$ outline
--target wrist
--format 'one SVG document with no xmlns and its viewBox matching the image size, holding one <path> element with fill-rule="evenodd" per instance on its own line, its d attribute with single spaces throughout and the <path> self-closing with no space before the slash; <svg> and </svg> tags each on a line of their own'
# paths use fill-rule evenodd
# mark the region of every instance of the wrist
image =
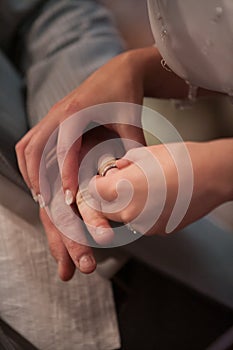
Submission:
<svg viewBox="0 0 233 350">
<path fill-rule="evenodd" d="M 188 94 L 188 87 L 184 80 L 180 78 L 174 73 L 166 70 L 162 67 L 161 62 L 162 58 L 158 50 L 155 46 L 146 47 L 146 48 L 131 50 L 123 54 L 123 58 L 128 62 L 128 67 L 131 75 L 135 80 L 136 82 L 141 84 L 144 96 L 148 97 L 163 98 L 177 98 L 179 99 L 186 98 Z"/>
<path fill-rule="evenodd" d="M 163 69 L 161 62 L 162 58 L 158 50 L 155 46 L 152 46 L 141 49 L 133 50 L 132 53 L 132 63 L 134 61 L 135 69 L 138 73 L 143 84 L 144 96 L 150 97 L 161 98 L 175 98 L 182 99 L 187 97 L 188 93 L 188 87 L 184 80 L 177 76 L 174 72 Z"/>
<path fill-rule="evenodd" d="M 147 92 L 154 89 L 154 83 L 157 71 L 160 69 L 161 56 L 156 48 L 152 46 L 152 47 L 130 50 L 123 54 L 122 56 L 128 66 L 131 76 L 138 79 L 143 86 L 144 94 L 147 95 Z"/>
</svg>

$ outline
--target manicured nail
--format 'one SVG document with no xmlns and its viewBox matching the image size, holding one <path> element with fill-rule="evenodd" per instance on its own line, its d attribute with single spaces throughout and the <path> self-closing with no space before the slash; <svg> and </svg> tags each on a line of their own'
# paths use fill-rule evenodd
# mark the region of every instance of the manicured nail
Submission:
<svg viewBox="0 0 233 350">
<path fill-rule="evenodd" d="M 95 232 L 97 236 L 98 235 L 104 235 L 106 232 L 107 231 L 106 228 L 102 227 L 97 227 Z"/>
<path fill-rule="evenodd" d="M 45 201 L 42 195 L 40 194 L 37 195 L 38 201 L 40 208 L 44 208 L 45 206 Z"/>
<path fill-rule="evenodd" d="M 32 188 L 30 189 L 32 197 L 35 202 L 38 202 L 38 197 L 33 189 Z"/>
<path fill-rule="evenodd" d="M 68 189 L 65 191 L 65 203 L 69 206 L 74 202 L 74 198 L 71 191 Z"/>
<path fill-rule="evenodd" d="M 104 235 L 112 234 L 112 230 L 111 228 L 101 227 L 97 227 L 95 233 L 95 234 L 99 236 Z"/>
<path fill-rule="evenodd" d="M 93 256 L 89 255 L 83 255 L 79 260 L 79 262 L 80 270 L 84 270 L 84 271 L 93 267 L 94 265 L 95 267 L 95 261 Z"/>
</svg>

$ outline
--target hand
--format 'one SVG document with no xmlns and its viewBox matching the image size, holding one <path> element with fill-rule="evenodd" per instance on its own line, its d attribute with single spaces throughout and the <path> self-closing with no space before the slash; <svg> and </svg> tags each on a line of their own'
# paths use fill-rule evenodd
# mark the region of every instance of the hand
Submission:
<svg viewBox="0 0 233 350">
<path fill-rule="evenodd" d="M 41 220 L 45 229 L 50 249 L 52 255 L 58 263 L 58 274 L 63 281 L 67 281 L 72 278 L 76 267 L 83 273 L 90 273 L 94 271 L 96 267 L 96 263 L 92 249 L 88 247 L 86 238 L 81 221 L 75 219 L 75 215 L 73 212 L 69 213 L 69 208 L 62 203 L 59 197 L 56 201 L 56 220 L 61 221 L 66 225 L 66 220 L 70 226 L 73 219 L 79 239 L 79 243 L 67 237 L 64 232 L 60 232 L 59 230 L 49 218 L 45 209 L 41 207 L 40 212 Z M 99 159 L 106 151 L 106 146 L 104 142 L 109 139 L 111 142 L 108 147 L 108 151 L 114 156 L 116 149 L 114 149 L 114 139 L 117 135 L 111 131 L 105 132 L 105 128 L 101 127 L 97 127 L 84 134 L 82 146 L 80 153 L 80 164 L 86 156 L 89 164 L 85 168 L 84 181 L 88 181 L 88 178 L 92 178 L 97 172 L 96 163 L 96 159 Z M 84 221 L 89 217 L 89 224 L 93 227 L 104 227 L 105 229 L 104 235 L 101 235 L 92 230 L 91 233 L 96 242 L 100 244 L 108 243 L 113 238 L 113 232 L 107 220 L 102 213 L 94 210 L 88 206 L 87 206 L 84 201 L 78 207 L 80 213 Z M 98 145 L 98 149 L 94 153 L 94 158 L 88 153 Z M 117 150 L 119 153 L 119 143 L 116 143 Z M 123 146 L 121 154 L 124 154 Z M 82 188 L 82 183 L 79 184 Z"/>
<path fill-rule="evenodd" d="M 40 192 L 39 183 L 39 166 L 43 150 L 48 139 L 52 133 L 66 118 L 82 109 L 93 105 L 107 102 L 120 101 L 130 102 L 141 105 L 143 97 L 143 78 L 134 61 L 131 53 L 125 53 L 113 59 L 107 64 L 99 69 L 92 75 L 80 86 L 60 101 L 52 108 L 44 119 L 33 128 L 17 143 L 16 148 L 17 157 L 20 170 L 27 185 L 37 196 Z M 74 201 L 78 186 L 77 181 L 77 175 L 72 169 L 77 168 L 79 161 L 79 154 L 81 146 L 81 138 L 71 149 L 66 159 L 63 169 L 62 178 L 63 188 L 66 195 L 66 200 L 68 204 Z M 145 142 L 142 130 L 130 126 L 124 125 L 112 124 L 109 127 L 118 133 L 120 137 L 132 139 L 142 144 Z M 83 130 L 91 120 L 82 121 Z M 66 141 L 61 136 L 59 141 L 60 145 Z M 41 203 L 42 207 L 44 203 L 42 199 Z"/>
<path fill-rule="evenodd" d="M 95 177 L 89 187 L 89 192 L 95 199 L 100 201 L 103 213 L 108 219 L 126 223 L 132 223 L 132 227 L 142 233 L 150 234 L 165 233 L 167 225 L 176 202 L 179 186 L 178 180 L 182 181 L 183 189 L 182 193 L 186 195 L 192 185 L 192 180 L 186 166 L 181 167 L 182 173 L 178 173 L 174 159 L 164 145 L 138 149 L 130 150 L 123 159 L 118 161 L 119 172 L 107 177 Z M 232 200 L 233 194 L 232 178 L 233 174 L 233 166 L 231 161 L 233 148 L 233 140 L 223 140 L 206 143 L 169 144 L 169 148 L 176 160 L 181 160 L 182 166 L 182 149 L 185 145 L 189 153 L 194 177 L 193 191 L 186 211 L 178 224 L 172 229 L 175 231 L 197 220 L 225 201 Z M 133 196 L 126 207 L 120 208 L 121 204 L 126 202 L 126 198 L 129 194 Z M 119 210 L 112 211 L 113 203 L 115 209 L 117 202 Z"/>
<path fill-rule="evenodd" d="M 87 246 L 79 244 L 63 235 L 50 220 L 45 210 L 40 208 L 40 217 L 45 230 L 48 241 L 49 248 L 52 255 L 58 264 L 58 274 L 61 280 L 65 281 L 69 281 L 73 276 L 75 272 L 76 267 L 82 272 L 87 274 L 92 272 L 96 269 L 96 264 L 92 249 Z M 80 230 L 82 230 L 81 226 Z M 81 231 L 81 233 L 85 234 Z"/>
<path fill-rule="evenodd" d="M 175 201 L 177 192 L 178 179 L 175 165 L 167 150 L 164 146 L 157 146 L 153 147 L 145 147 L 138 149 L 132 149 L 121 159 L 117 161 L 118 171 L 114 174 L 107 177 L 95 177 L 89 185 L 89 190 L 90 194 L 96 201 L 100 200 L 100 206 L 104 215 L 109 219 L 117 222 L 130 223 L 135 230 L 141 233 L 155 233 L 155 225 L 163 209 L 165 210 L 167 215 L 170 213 Z M 166 211 L 164 207 L 166 199 L 166 181 L 172 178 L 169 188 L 169 200 L 166 206 Z M 166 180 L 161 172 L 161 168 L 164 171 Z M 161 231 L 162 224 L 160 219 L 159 227 Z M 148 201 L 150 193 L 150 200 Z"/>
<path fill-rule="evenodd" d="M 143 96 L 142 78 L 138 71 L 134 69 L 130 54 L 127 53 L 113 59 L 107 65 L 102 67 L 81 85 L 53 107 L 44 119 L 33 128 L 20 140 L 16 146 L 17 157 L 20 170 L 27 185 L 37 200 L 40 193 L 39 182 L 39 167 L 42 154 L 47 141 L 50 136 L 57 127 L 67 118 L 72 114 L 86 107 L 104 102 L 119 101 L 126 101 L 141 104 Z M 59 274 L 62 279 L 67 280 L 71 278 L 74 272 L 75 266 L 85 273 L 88 273 L 94 270 L 96 265 L 91 249 L 69 240 L 65 239 L 49 219 L 45 211 L 44 206 L 49 199 L 44 199 L 39 196 L 41 209 L 40 214 L 47 234 L 50 247 L 53 255 L 59 263 Z M 81 139 L 74 146 L 66 159 L 63 170 L 62 177 L 64 192 L 70 194 L 67 190 L 69 189 L 71 193 L 71 201 L 69 196 L 65 198 L 67 203 L 71 204 L 74 200 L 77 190 L 77 174 L 73 169 L 78 169 L 81 145 Z M 140 143 L 144 143 L 144 137 L 141 130 L 129 126 L 113 125 L 108 126 L 116 131 L 121 137 L 131 138 Z M 87 255 L 91 257 L 92 265 L 88 268 L 81 268 L 80 259 L 82 255 Z M 94 220 L 103 225 L 109 227 L 108 222 L 102 215 L 98 214 Z M 84 213 L 88 213 L 83 206 L 80 210 Z M 98 237 L 97 241 L 104 238 Z"/>
</svg>

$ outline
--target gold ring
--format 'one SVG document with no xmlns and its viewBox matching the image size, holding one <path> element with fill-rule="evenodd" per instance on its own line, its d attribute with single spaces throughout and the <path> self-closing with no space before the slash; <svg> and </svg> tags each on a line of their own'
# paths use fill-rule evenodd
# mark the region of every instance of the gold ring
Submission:
<svg viewBox="0 0 233 350">
<path fill-rule="evenodd" d="M 100 167 L 98 170 L 99 175 L 103 177 L 106 175 L 109 170 L 114 168 L 118 168 L 116 164 L 116 159 L 111 159 L 113 160 L 110 160 L 106 162 L 102 165 Z"/>
<path fill-rule="evenodd" d="M 77 195 L 76 196 L 76 201 L 78 207 L 83 201 L 83 197 L 81 191 L 78 191 Z"/>
<path fill-rule="evenodd" d="M 76 202 L 78 206 L 82 204 L 82 203 L 86 203 L 91 196 L 89 193 L 87 188 L 84 189 L 80 190 L 79 190 L 76 196 Z"/>
</svg>

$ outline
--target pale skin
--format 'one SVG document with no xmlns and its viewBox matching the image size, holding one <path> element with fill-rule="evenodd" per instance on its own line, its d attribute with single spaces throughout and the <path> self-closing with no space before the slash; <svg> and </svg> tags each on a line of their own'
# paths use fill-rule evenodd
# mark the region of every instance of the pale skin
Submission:
<svg viewBox="0 0 233 350">
<path fill-rule="evenodd" d="M 92 75 L 80 86 L 53 107 L 40 123 L 30 130 L 19 142 L 16 146 L 16 151 L 20 170 L 28 187 L 38 194 L 39 190 L 39 162 L 44 147 L 49 136 L 58 125 L 70 115 L 86 107 L 106 102 L 129 102 L 141 104 L 144 96 L 149 96 L 167 98 L 186 98 L 188 91 L 186 83 L 173 73 L 163 69 L 160 63 L 161 57 L 156 48 L 152 47 L 127 52 L 111 60 Z M 182 227 L 204 215 L 218 205 L 233 198 L 232 180 L 233 176 L 232 156 L 233 152 L 233 140 L 218 140 L 208 143 L 191 143 L 187 144 L 193 164 L 195 180 L 193 198 L 188 211 L 181 225 Z M 41 217 L 52 253 L 58 262 L 60 276 L 64 281 L 71 278 L 76 267 L 85 273 L 90 273 L 95 269 L 96 265 L 91 248 L 83 246 L 64 237 L 50 222 L 44 209 L 40 209 Z M 153 146 L 151 151 L 161 155 L 161 162 L 165 172 L 168 185 L 168 198 L 166 202 L 165 211 L 156 225 L 150 233 L 162 232 L 173 202 L 177 188 L 174 164 L 168 160 L 168 156 L 161 146 Z M 115 187 L 118 180 L 123 176 L 133 180 L 133 174 L 138 172 L 139 179 L 141 175 L 133 164 L 118 163 L 123 169 L 105 178 L 98 178 L 96 182 L 98 190 L 103 197 L 112 200 L 115 194 Z M 109 217 L 97 211 L 94 216 L 87 213 L 89 209 L 81 210 L 84 221 L 88 224 L 91 216 L 91 225 L 109 227 L 108 219 L 127 222 L 136 215 L 140 209 L 137 205 L 137 201 L 133 201 L 130 208 L 126 208 L 125 212 Z M 77 193 L 76 175 L 72 170 L 74 164 L 78 165 L 80 156 L 81 140 L 78 141 L 71 151 L 63 169 L 62 177 L 64 193 L 66 189 L 71 190 L 74 200 Z M 120 136 L 130 138 L 144 144 L 143 134 L 137 129 L 114 124 L 109 127 Z M 88 256 L 90 264 L 82 268 L 79 259 Z M 143 196 L 143 188 L 139 189 L 135 183 L 135 197 Z M 104 190 L 106 180 L 111 184 L 108 190 Z M 209 93 L 203 90 L 200 94 Z M 173 177 L 172 186 L 169 180 Z M 200 174 L 205 174 L 204 179 Z"/>
<path fill-rule="evenodd" d="M 192 198 L 186 214 L 181 222 L 174 230 L 175 231 L 182 228 L 204 216 L 216 207 L 225 202 L 233 200 L 233 164 L 232 160 L 233 150 L 233 139 L 224 139 L 222 140 L 201 143 L 189 142 L 186 143 L 192 164 L 194 179 L 194 185 Z M 138 152 L 137 148 L 129 151 L 131 159 L 135 157 L 135 162 L 123 160 L 116 161 L 119 169 L 115 174 L 104 177 L 97 176 L 89 185 L 89 190 L 93 197 L 97 199 L 101 197 L 104 201 L 104 208 L 108 209 L 109 204 L 118 198 L 117 187 L 123 180 L 128 180 L 133 186 L 134 190 L 133 197 L 129 204 L 123 210 L 109 213 L 106 209 L 105 216 L 111 220 L 121 222 L 128 222 L 135 221 L 134 228 L 143 231 L 143 222 L 137 222 L 136 218 L 144 208 L 147 196 L 147 190 L 151 191 L 156 199 L 151 207 L 147 208 L 148 214 L 151 218 L 155 215 L 156 207 L 160 205 L 161 190 L 158 183 L 156 170 L 154 173 L 154 181 L 150 183 L 149 189 L 147 179 L 143 171 L 137 166 Z M 158 219 L 146 234 L 162 234 L 166 233 L 166 226 L 177 196 L 178 186 L 178 176 L 176 167 L 174 161 L 164 145 L 149 146 L 148 149 L 159 161 L 165 175 L 166 181 L 167 195 L 164 208 Z M 174 143 L 171 147 L 177 148 L 182 145 Z M 183 180 L 189 185 L 189 178 Z M 149 169 L 149 171 L 153 171 L 153 168 Z"/>
<path fill-rule="evenodd" d="M 61 232 L 57 228 L 50 220 L 45 209 L 40 209 L 40 217 L 45 229 L 51 253 L 57 262 L 58 264 L 58 274 L 62 280 L 66 281 L 72 278 L 76 267 L 85 274 L 91 273 L 95 269 L 96 265 L 95 259 L 92 252 L 92 249 L 86 245 L 80 244 L 68 238 Z M 81 201 L 79 205 L 77 202 L 77 208 L 75 206 L 76 202 L 72 206 L 77 213 L 77 209 L 81 216 L 85 215 L 91 227 L 92 226 L 103 227 L 108 232 L 104 236 L 90 230 L 93 237 L 98 244 L 105 244 L 109 242 L 113 236 L 113 232 L 107 220 L 101 212 L 98 212 L 87 205 L 85 201 Z M 104 127 L 98 127 L 85 134 L 82 141 L 82 146 L 79 155 L 79 160 L 81 163 L 84 156 L 97 144 L 106 140 L 115 138 L 119 135 L 110 130 L 106 131 Z M 95 163 L 93 159 L 93 168 L 88 171 L 92 171 L 91 175 L 96 174 Z M 85 235 L 81 226 L 80 225 L 81 237 L 85 242 Z M 88 266 L 86 257 L 89 257 L 90 264 Z M 111 153 L 114 157 L 114 148 L 112 148 Z M 81 264 L 82 257 L 84 257 L 84 263 Z M 107 174 L 110 175 L 111 171 Z M 115 169 L 111 170 L 114 172 Z"/>
</svg>

